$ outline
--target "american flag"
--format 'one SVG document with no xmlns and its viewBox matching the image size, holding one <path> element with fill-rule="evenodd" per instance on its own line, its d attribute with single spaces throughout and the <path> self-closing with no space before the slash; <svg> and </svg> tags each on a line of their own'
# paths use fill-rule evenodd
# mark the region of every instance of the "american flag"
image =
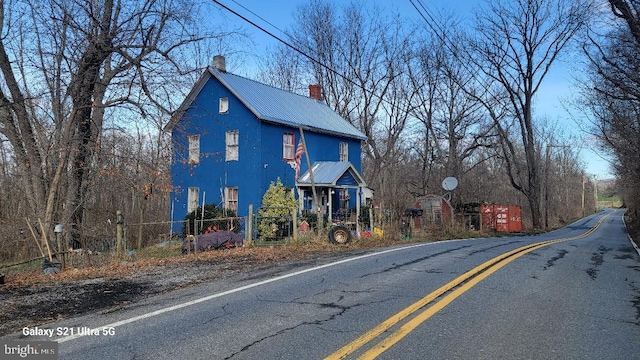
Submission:
<svg viewBox="0 0 640 360">
<path fill-rule="evenodd" d="M 301 158 L 303 154 L 304 156 L 304 147 L 302 141 L 299 141 L 299 143 L 294 157 L 296 166 L 295 167 L 295 180 L 298 181 L 300 174 Z"/>
</svg>

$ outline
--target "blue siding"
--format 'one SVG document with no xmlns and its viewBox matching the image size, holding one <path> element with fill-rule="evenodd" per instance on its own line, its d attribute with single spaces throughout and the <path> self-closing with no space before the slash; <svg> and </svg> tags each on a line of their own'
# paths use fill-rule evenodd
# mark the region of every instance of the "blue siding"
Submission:
<svg viewBox="0 0 640 360">
<path fill-rule="evenodd" d="M 358 182 L 356 180 L 350 172 L 346 172 L 337 182 L 337 185 L 348 186 L 358 186 Z"/>
<path fill-rule="evenodd" d="M 295 185 L 295 172 L 290 165 L 282 160 L 282 138 L 284 133 L 293 133 L 295 136 L 296 147 L 301 138 L 299 129 L 267 123 L 263 123 L 261 134 L 262 138 L 261 142 L 265 150 L 265 160 L 268 158 L 274 161 L 268 161 L 269 164 L 266 176 L 270 179 L 266 183 L 265 191 L 268 187 L 270 182 L 275 181 L 278 175 L 285 186 L 293 188 Z M 316 133 L 305 131 L 304 134 L 311 164 L 318 161 L 339 161 L 339 148 L 341 142 L 347 142 L 349 147 L 349 159 L 356 170 L 361 171 L 361 161 L 360 156 L 361 142 L 357 140 L 336 137 L 325 134 Z M 308 170 L 307 160 L 304 155 L 301 160 L 301 175 Z M 357 158 L 350 158 L 357 155 Z"/>
<path fill-rule="evenodd" d="M 204 191 L 206 204 L 213 203 L 222 207 L 221 189 L 228 187 L 239 187 L 239 215 L 246 215 L 250 197 L 254 198 L 260 189 L 255 189 L 256 181 L 262 174 L 261 159 L 260 128 L 258 119 L 225 88 L 215 81 L 208 81 L 200 94 L 194 101 L 181 120 L 174 128 L 172 133 L 174 152 L 172 168 L 172 181 L 174 188 L 174 220 L 182 220 L 187 213 L 187 189 L 192 186 L 200 189 L 200 206 Z M 239 161 L 225 161 L 226 146 L 225 141 L 226 131 L 239 130 Z M 188 164 L 188 135 L 200 135 L 200 163 L 195 165 Z M 218 114 L 219 97 L 227 97 L 229 101 L 229 112 L 225 114 Z"/>
<path fill-rule="evenodd" d="M 226 187 L 238 187 L 238 215 L 246 217 L 250 203 L 256 208 L 261 205 L 262 197 L 270 184 L 280 178 L 285 186 L 293 188 L 295 184 L 295 171 L 283 159 L 283 133 L 291 133 L 295 135 L 295 147 L 301 139 L 298 128 L 261 121 L 237 98 L 215 78 L 211 77 L 172 129 L 173 157 L 171 169 L 174 189 L 172 196 L 173 220 L 183 220 L 187 212 L 188 187 L 198 187 L 200 195 L 198 203 L 202 206 L 202 196 L 206 193 L 206 203 L 223 207 L 221 192 Z M 304 132 L 311 163 L 318 161 L 339 161 L 339 149 L 341 141 L 349 144 L 349 160 L 357 171 L 361 173 L 361 140 L 308 131 Z M 225 133 L 232 130 L 239 130 L 239 161 L 225 161 Z M 188 164 L 188 135 L 200 135 L 200 163 L 193 165 Z M 229 102 L 229 110 L 227 114 L 219 114 L 219 101 L 220 97 L 227 97 Z M 307 158 L 302 157 L 300 175 L 307 171 Z M 349 175 L 354 185 L 356 180 Z"/>
</svg>

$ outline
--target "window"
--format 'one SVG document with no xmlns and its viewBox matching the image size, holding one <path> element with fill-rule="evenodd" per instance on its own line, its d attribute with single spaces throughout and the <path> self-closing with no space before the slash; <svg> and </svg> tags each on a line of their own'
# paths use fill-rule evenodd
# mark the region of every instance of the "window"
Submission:
<svg viewBox="0 0 640 360">
<path fill-rule="evenodd" d="M 190 164 L 198 164 L 200 161 L 199 157 L 200 151 L 200 135 L 191 135 L 188 137 L 189 145 L 189 151 L 188 160 Z"/>
<path fill-rule="evenodd" d="M 224 97 L 226 98 L 220 98 L 219 101 L 219 114 L 227 114 L 229 110 L 229 107 L 228 98 Z"/>
<path fill-rule="evenodd" d="M 188 190 L 187 211 L 189 213 L 194 211 L 198 208 L 199 204 L 199 188 L 197 187 L 189 187 Z"/>
<path fill-rule="evenodd" d="M 225 161 L 237 161 L 239 158 L 239 133 L 236 129 L 232 131 L 226 131 L 226 152 Z"/>
<path fill-rule="evenodd" d="M 295 137 L 294 134 L 289 133 L 285 133 L 284 135 L 283 133 L 283 159 L 287 161 L 289 161 L 293 160 L 295 155 L 294 152 Z"/>
<path fill-rule="evenodd" d="M 238 188 L 234 187 L 229 187 L 225 188 L 225 208 L 236 211 L 237 213 L 238 207 Z"/>
<path fill-rule="evenodd" d="M 350 161 L 348 159 L 348 143 L 344 142 L 341 142 L 339 146 L 339 161 L 344 162 Z"/>
<path fill-rule="evenodd" d="M 339 193 L 339 200 L 340 200 L 339 204 L 339 208 L 342 209 L 348 209 L 349 207 L 349 202 L 350 198 L 349 193 L 347 189 L 341 189 Z"/>
</svg>

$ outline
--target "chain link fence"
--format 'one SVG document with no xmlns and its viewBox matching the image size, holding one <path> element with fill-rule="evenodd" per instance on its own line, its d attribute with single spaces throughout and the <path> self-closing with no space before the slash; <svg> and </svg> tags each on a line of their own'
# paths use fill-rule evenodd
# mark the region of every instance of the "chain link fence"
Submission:
<svg viewBox="0 0 640 360">
<path fill-rule="evenodd" d="M 253 236 L 254 243 L 259 246 L 262 245 L 284 245 L 289 243 L 293 235 L 293 218 L 292 209 L 285 207 L 261 207 L 253 217 L 253 228 L 256 229 Z"/>
<path fill-rule="evenodd" d="M 175 230 L 178 229 L 188 228 L 188 221 L 165 221 L 163 222 L 129 223 L 124 223 L 124 249 L 141 249 L 150 246 L 166 243 L 170 241 L 180 241 L 183 237 L 182 233 Z M 115 249 L 115 235 L 113 241 L 113 249 Z"/>
</svg>

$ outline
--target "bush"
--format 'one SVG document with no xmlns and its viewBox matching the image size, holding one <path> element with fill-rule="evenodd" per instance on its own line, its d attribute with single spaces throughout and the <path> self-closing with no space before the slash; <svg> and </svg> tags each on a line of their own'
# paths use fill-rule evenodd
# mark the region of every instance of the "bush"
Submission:
<svg viewBox="0 0 640 360">
<path fill-rule="evenodd" d="M 205 221 L 202 227 L 205 229 L 209 226 L 215 225 L 219 230 L 232 230 L 237 233 L 240 229 L 239 218 L 238 220 L 236 211 L 232 210 L 219 208 L 214 204 L 206 204 L 204 207 L 204 216 L 203 218 L 202 207 L 199 207 L 185 216 L 185 224 L 182 231 L 184 237 L 190 233 L 193 234 L 197 233 L 196 224 L 196 220 L 204 219 Z M 219 219 L 221 218 L 234 218 L 233 221 L 206 221 L 213 219 Z"/>
<path fill-rule="evenodd" d="M 298 203 L 290 189 L 285 187 L 281 182 L 279 177 L 276 182 L 271 182 L 269 189 L 264 194 L 261 207 L 258 212 L 260 219 L 258 223 L 258 233 L 261 237 L 270 238 L 275 238 L 285 236 L 284 231 L 291 220 L 291 215 L 297 211 Z"/>
</svg>

